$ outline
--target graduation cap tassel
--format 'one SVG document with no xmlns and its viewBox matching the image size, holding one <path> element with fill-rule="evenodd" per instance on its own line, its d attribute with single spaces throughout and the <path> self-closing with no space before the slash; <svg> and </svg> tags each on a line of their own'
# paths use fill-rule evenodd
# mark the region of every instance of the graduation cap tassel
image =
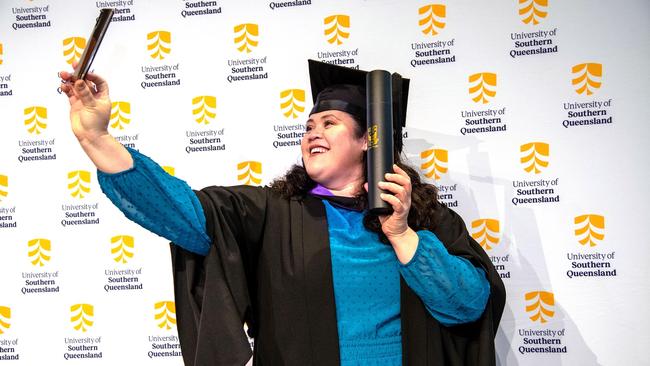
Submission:
<svg viewBox="0 0 650 366">
<path fill-rule="evenodd" d="M 382 215 L 390 214 L 394 211 L 389 204 L 381 199 L 380 195 L 384 191 L 378 188 L 378 182 L 384 180 L 385 173 L 393 172 L 392 165 L 394 161 L 393 130 L 393 100 L 392 77 L 389 72 L 382 70 L 375 70 L 368 73 L 366 77 L 367 112 L 368 144 L 367 162 L 368 196 L 369 211 L 373 214 Z"/>
</svg>

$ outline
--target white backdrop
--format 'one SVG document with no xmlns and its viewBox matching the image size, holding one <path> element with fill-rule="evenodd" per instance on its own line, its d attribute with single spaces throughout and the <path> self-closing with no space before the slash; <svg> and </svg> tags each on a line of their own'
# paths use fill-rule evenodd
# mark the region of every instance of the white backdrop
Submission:
<svg viewBox="0 0 650 366">
<path fill-rule="evenodd" d="M 509 294 L 497 338 L 498 360 L 501 365 L 649 365 L 643 352 L 648 344 L 648 265 L 648 172 L 647 123 L 650 2 L 639 0 L 618 2 L 576 0 L 446 1 L 218 1 L 150 0 L 80 1 L 11 0 L 0 3 L 0 354 L 0 362 L 20 364 L 182 364 L 176 333 L 169 256 L 167 242 L 127 221 L 100 192 L 95 171 L 69 130 L 67 101 L 58 91 L 57 73 L 80 55 L 100 7 L 119 9 L 92 68 L 109 80 L 114 104 L 111 132 L 125 143 L 149 155 L 196 189 L 207 185 L 266 184 L 300 159 L 297 145 L 311 104 L 306 59 L 313 58 L 368 70 L 378 68 L 399 72 L 412 80 L 404 151 L 409 161 L 441 189 L 441 199 L 463 215 L 469 230 L 486 249 L 503 278 Z"/>
</svg>

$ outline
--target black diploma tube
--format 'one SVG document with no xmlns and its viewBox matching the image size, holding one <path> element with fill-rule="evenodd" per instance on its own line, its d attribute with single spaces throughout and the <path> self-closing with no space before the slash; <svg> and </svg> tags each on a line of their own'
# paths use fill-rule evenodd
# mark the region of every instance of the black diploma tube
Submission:
<svg viewBox="0 0 650 366">
<path fill-rule="evenodd" d="M 391 214 L 393 210 L 391 205 L 381 199 L 380 194 L 385 192 L 378 188 L 378 181 L 385 181 L 385 173 L 393 173 L 392 165 L 394 161 L 393 150 L 393 114 L 392 91 L 392 78 L 389 72 L 382 70 L 375 70 L 368 73 L 366 77 L 367 109 L 368 144 L 367 160 L 368 178 L 368 207 L 371 214 L 384 215 Z"/>
<path fill-rule="evenodd" d="M 75 80 L 78 79 L 85 79 L 87 73 L 90 69 L 91 65 L 111 21 L 115 9 L 108 9 L 101 9 L 100 13 L 96 21 L 96 23 L 88 40 L 86 47 L 83 52 L 78 63 L 77 67 L 74 71 L 73 75 Z"/>
</svg>

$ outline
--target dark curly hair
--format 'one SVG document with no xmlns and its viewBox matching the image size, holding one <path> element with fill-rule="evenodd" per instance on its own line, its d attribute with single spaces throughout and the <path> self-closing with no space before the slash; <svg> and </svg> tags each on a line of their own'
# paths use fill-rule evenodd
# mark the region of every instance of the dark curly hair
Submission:
<svg viewBox="0 0 650 366">
<path fill-rule="evenodd" d="M 396 164 L 406 172 L 410 178 L 412 186 L 411 205 L 408 217 L 408 224 L 414 231 L 426 229 L 433 230 L 436 226 L 435 217 L 442 204 L 438 201 L 437 190 L 435 186 L 422 181 L 417 171 L 409 165 L 402 162 L 400 154 L 395 151 Z M 294 164 L 284 176 L 273 181 L 270 185 L 271 191 L 286 199 L 295 198 L 302 199 L 318 184 L 309 177 L 305 167 Z M 364 226 L 371 231 L 377 233 L 381 242 L 389 244 L 388 240 L 382 231 L 380 222 L 377 216 L 367 212 L 364 217 Z M 356 117 L 357 125 L 356 131 L 357 137 L 363 136 L 364 130 Z M 367 195 L 361 186 L 358 192 L 362 192 L 357 198 L 363 201 L 367 201 Z M 365 168 L 363 176 L 367 175 Z"/>
</svg>

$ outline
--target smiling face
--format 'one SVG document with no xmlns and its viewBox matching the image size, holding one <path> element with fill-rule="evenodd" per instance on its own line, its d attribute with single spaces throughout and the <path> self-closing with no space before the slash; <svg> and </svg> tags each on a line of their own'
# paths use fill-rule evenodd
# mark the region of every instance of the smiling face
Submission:
<svg viewBox="0 0 650 366">
<path fill-rule="evenodd" d="M 306 124 L 306 132 L 301 142 L 302 157 L 306 171 L 312 180 L 331 190 L 341 190 L 353 184 L 362 184 L 365 180 L 363 159 L 364 153 L 367 149 L 367 141 L 363 130 L 350 114 L 335 110 L 329 110 L 312 114 Z"/>
</svg>

